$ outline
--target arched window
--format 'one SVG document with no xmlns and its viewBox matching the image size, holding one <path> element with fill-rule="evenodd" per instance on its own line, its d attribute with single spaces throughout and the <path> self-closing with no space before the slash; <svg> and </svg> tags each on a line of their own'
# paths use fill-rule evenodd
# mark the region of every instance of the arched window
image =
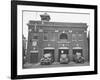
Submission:
<svg viewBox="0 0 100 80">
<path fill-rule="evenodd" d="M 61 33 L 60 35 L 60 39 L 68 39 L 68 37 L 66 33 Z"/>
</svg>

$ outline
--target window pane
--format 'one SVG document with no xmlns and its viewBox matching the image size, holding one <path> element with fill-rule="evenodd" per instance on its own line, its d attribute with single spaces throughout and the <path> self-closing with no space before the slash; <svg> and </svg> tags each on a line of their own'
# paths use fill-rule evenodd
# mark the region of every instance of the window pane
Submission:
<svg viewBox="0 0 100 80">
<path fill-rule="evenodd" d="M 60 35 L 60 39 L 68 39 L 67 34 L 63 33 Z"/>
<path fill-rule="evenodd" d="M 82 40 L 82 34 L 79 34 L 78 36 L 78 40 Z"/>
<path fill-rule="evenodd" d="M 76 38 L 76 34 L 72 34 L 72 40 L 78 40 Z"/>
<path fill-rule="evenodd" d="M 36 35 L 32 37 L 34 38 L 32 39 L 38 39 L 38 36 Z"/>
<path fill-rule="evenodd" d="M 46 32 L 44 32 L 44 40 L 48 40 L 48 33 Z"/>
<path fill-rule="evenodd" d="M 54 41 L 55 39 L 55 34 L 56 33 L 52 32 L 50 34 L 50 40 Z"/>
</svg>

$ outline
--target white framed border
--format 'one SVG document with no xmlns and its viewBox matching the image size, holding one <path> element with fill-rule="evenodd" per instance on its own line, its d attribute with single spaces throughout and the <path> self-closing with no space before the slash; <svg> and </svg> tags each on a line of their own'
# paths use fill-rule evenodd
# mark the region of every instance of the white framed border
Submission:
<svg viewBox="0 0 100 80">
<path fill-rule="evenodd" d="M 17 74 L 20 75 L 39 74 L 55 73 L 70 72 L 75 72 L 90 71 L 94 71 L 94 10 L 92 9 L 83 9 L 79 8 L 81 9 L 77 8 L 79 9 L 75 8 L 66 8 L 52 7 L 36 6 L 31 6 L 17 5 L 17 25 L 18 23 L 17 28 L 17 38 L 18 36 L 17 41 Z M 22 66 L 22 10 L 32 10 L 47 11 L 52 11 L 69 12 L 67 11 L 71 12 L 84 13 L 89 13 L 90 15 L 90 26 L 89 24 L 90 28 L 90 66 L 83 66 L 67 67 L 60 67 L 48 68 L 50 69 L 46 68 L 37 68 L 33 69 L 35 68 L 29 69 L 23 69 Z"/>
</svg>

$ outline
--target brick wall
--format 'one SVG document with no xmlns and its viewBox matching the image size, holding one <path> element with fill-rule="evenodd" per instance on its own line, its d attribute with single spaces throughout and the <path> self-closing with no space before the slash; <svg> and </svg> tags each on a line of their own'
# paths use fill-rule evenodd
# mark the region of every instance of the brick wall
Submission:
<svg viewBox="0 0 100 80">
<path fill-rule="evenodd" d="M 77 22 L 76 26 L 75 24 L 73 25 L 72 23 L 68 23 L 68 26 L 66 23 L 66 25 L 64 24 L 63 26 L 63 22 L 62 24 L 61 22 L 62 26 L 57 25 L 57 22 L 55 26 L 54 24 L 55 23 L 53 23 L 49 25 L 49 23 L 47 24 L 39 24 L 35 25 L 34 20 L 33 22 L 34 24 L 30 24 L 29 22 L 28 29 L 29 27 L 28 40 L 28 47 L 27 51 L 29 59 L 27 60 L 30 60 L 30 51 L 34 50 L 34 48 L 37 48 L 39 56 L 38 55 L 38 60 L 40 60 L 43 55 L 43 51 L 44 53 L 43 49 L 47 47 L 51 47 L 55 48 L 55 53 L 54 53 L 56 57 L 54 58 L 59 58 L 57 57 L 58 55 L 58 51 L 60 47 L 68 47 L 69 49 L 69 56 L 72 61 L 73 53 L 73 48 L 76 47 L 81 47 L 83 50 L 83 55 L 86 59 L 87 61 L 88 59 L 88 43 L 86 33 L 87 26 L 80 23 L 79 22 L 79 26 Z M 33 47 L 32 44 L 33 40 L 33 36 L 36 35 L 37 33 L 38 39 L 35 39 L 37 43 L 37 45 Z M 59 39 L 61 34 L 63 33 L 66 34 L 68 38 L 66 39 L 62 39 L 64 40 Z M 48 37 L 47 38 L 47 40 L 44 40 L 44 36 Z M 32 23 L 32 21 L 30 22 Z"/>
</svg>

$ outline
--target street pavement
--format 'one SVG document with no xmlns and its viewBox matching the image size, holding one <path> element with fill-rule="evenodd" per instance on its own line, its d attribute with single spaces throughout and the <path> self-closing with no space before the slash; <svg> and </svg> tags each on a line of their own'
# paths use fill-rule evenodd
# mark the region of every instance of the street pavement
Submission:
<svg viewBox="0 0 100 80">
<path fill-rule="evenodd" d="M 40 65 L 40 63 L 34 64 L 30 64 L 28 63 L 24 64 L 24 69 L 33 68 L 46 68 L 51 67 L 49 68 L 54 67 L 67 67 L 80 66 L 89 66 L 89 63 L 88 62 L 82 63 L 77 63 L 71 62 L 67 64 L 61 64 L 57 62 L 52 63 L 54 64 L 48 65 Z"/>
</svg>

